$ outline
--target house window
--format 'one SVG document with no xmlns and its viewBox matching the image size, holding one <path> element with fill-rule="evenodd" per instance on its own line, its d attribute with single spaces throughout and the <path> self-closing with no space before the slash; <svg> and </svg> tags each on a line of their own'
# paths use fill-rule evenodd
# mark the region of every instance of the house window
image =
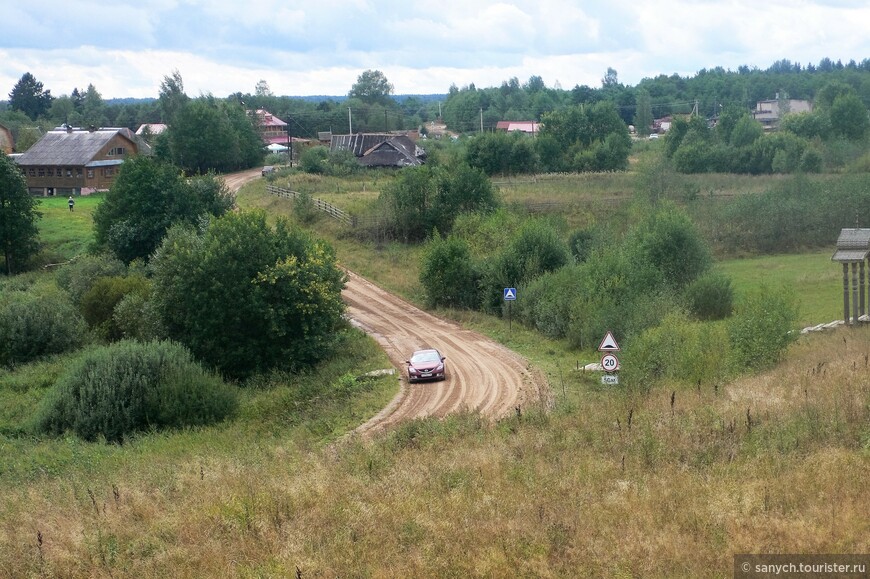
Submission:
<svg viewBox="0 0 870 579">
<path fill-rule="evenodd" d="M 38 170 L 38 176 L 40 177 L 44 177 L 45 175 L 45 168 L 43 167 L 39 167 Z"/>
<path fill-rule="evenodd" d="M 28 172 L 30 177 L 35 177 L 36 175 L 36 169 L 31 167 Z"/>
<path fill-rule="evenodd" d="M 123 147 L 115 147 L 111 149 L 110 149 L 108 153 L 109 156 L 122 156 L 126 154 L 126 149 Z"/>
<path fill-rule="evenodd" d="M 81 178 L 82 176 L 82 170 L 79 166 L 79 168 L 76 168 L 76 176 L 77 178 Z"/>
<path fill-rule="evenodd" d="M 72 169 L 70 168 L 66 168 L 66 176 L 67 178 L 71 178 L 72 176 Z"/>
<path fill-rule="evenodd" d="M 54 176 L 54 172 L 53 168 L 49 167 L 47 168 L 46 169 L 46 176 L 48 177 L 52 177 Z"/>
<path fill-rule="evenodd" d="M 87 178 L 89 179 L 93 179 L 94 177 L 94 173 L 93 169 L 88 169 L 87 172 Z"/>
<path fill-rule="evenodd" d="M 108 167 L 104 169 L 104 175 L 107 177 L 113 176 L 114 174 L 114 168 L 112 167 Z"/>
</svg>

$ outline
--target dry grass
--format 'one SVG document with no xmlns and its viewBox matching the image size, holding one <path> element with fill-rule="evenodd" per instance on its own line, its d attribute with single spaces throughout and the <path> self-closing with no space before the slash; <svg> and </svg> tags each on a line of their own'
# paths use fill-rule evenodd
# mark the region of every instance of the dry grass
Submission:
<svg viewBox="0 0 870 579">
<path fill-rule="evenodd" d="M 225 435 L 215 434 L 214 447 L 175 440 L 144 440 L 91 470 L 85 463 L 5 491 L 0 506 L 0 571 L 7 576 L 123 577 L 288 577 L 300 570 L 303 577 L 500 577 L 505 576 L 728 577 L 733 553 L 866 553 L 870 548 L 870 523 L 867 518 L 870 432 L 870 330 L 864 328 L 803 337 L 778 369 L 713 389 L 663 384 L 644 395 L 610 390 L 572 372 L 554 413 L 527 411 L 493 426 L 470 414 L 439 421 L 414 421 L 376 440 L 346 439 L 322 450 L 279 437 L 241 441 L 235 449 Z M 100 461 L 100 457 L 81 449 L 83 459 Z"/>
</svg>

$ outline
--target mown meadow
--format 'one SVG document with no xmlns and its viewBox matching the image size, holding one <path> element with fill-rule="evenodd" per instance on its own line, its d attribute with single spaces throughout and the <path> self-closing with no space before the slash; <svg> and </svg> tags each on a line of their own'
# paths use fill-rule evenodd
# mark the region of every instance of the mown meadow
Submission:
<svg viewBox="0 0 870 579">
<path fill-rule="evenodd" d="M 239 416 L 215 426 L 137 435 L 123 444 L 89 443 L 70 435 L 53 438 L 34 435 L 25 428 L 35 405 L 65 369 L 65 357 L 57 356 L 0 373 L 0 572 L 7 576 L 58 577 L 507 577 L 730 577 L 734 553 L 867 553 L 870 549 L 870 486 L 870 329 L 863 326 L 801 336 L 774 368 L 720 382 L 694 383 L 668 378 L 642 389 L 601 385 L 598 375 L 579 369 L 598 355 L 593 350 L 578 351 L 520 325 L 475 311 L 439 311 L 507 344 L 548 374 L 555 407 L 532 406 L 493 424 L 470 412 L 446 418 L 414 421 L 372 439 L 360 439 L 350 431 L 386 404 L 397 388 L 395 377 L 358 378 L 389 363 L 369 338 L 355 334 L 340 357 L 303 376 L 277 376 L 240 388 Z M 800 304 L 799 322 L 808 325 L 839 318 L 842 305 L 841 273 L 826 249 L 805 253 L 718 259 L 716 266 L 729 275 L 738 296 L 760 284 L 783 283 L 793 287 Z M 306 225 L 335 244 L 340 263 L 415 301 L 422 301 L 419 279 L 420 248 L 387 241 L 362 242 L 331 221 L 316 216 Z M 633 196 L 633 183 L 626 174 L 553 178 L 500 186 L 506 199 L 521 205 L 543 200 L 569 202 L 565 221 L 579 224 L 621 207 L 595 198 Z M 352 211 L 363 211 L 388 176 L 337 180 L 300 176 L 309 193 Z M 55 253 L 67 259 L 89 243 L 87 226 L 75 230 L 64 205 L 54 213 L 47 201 L 40 229 L 60 240 Z M 261 179 L 239 192 L 239 206 L 294 216 L 294 203 L 268 195 Z M 716 191 L 738 195 L 748 184 L 717 177 Z M 77 202 L 75 218 L 86 219 L 87 205 Z M 696 198 L 698 189 L 690 184 L 677 190 Z M 573 201 L 581 190 L 591 201 Z"/>
</svg>

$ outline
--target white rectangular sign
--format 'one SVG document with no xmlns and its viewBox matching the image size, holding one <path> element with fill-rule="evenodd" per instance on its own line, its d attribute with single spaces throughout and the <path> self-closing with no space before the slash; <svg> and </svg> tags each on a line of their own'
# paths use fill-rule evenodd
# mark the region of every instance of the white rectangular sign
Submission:
<svg viewBox="0 0 870 579">
<path fill-rule="evenodd" d="M 601 383 L 608 385 L 618 385 L 619 383 L 617 375 L 613 374 L 606 374 L 601 376 Z"/>
</svg>

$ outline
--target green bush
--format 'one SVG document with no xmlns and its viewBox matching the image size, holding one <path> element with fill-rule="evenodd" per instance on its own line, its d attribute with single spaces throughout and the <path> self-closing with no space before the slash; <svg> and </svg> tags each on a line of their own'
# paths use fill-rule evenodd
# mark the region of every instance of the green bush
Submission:
<svg viewBox="0 0 870 579">
<path fill-rule="evenodd" d="M 514 310 L 517 320 L 536 329 L 548 337 L 558 339 L 566 336 L 572 323 L 572 306 L 578 295 L 578 289 L 581 285 L 584 269 L 577 265 L 570 265 L 551 272 L 545 273 L 519 289 L 522 299 L 514 303 Z"/>
<path fill-rule="evenodd" d="M 70 431 L 87 440 L 102 438 L 110 442 L 121 442 L 131 434 L 154 429 L 207 425 L 234 415 L 237 407 L 237 391 L 192 360 L 189 351 L 179 344 L 169 341 L 144 343 L 124 340 L 114 344 L 89 350 L 80 355 L 45 398 L 35 420 L 34 430 L 55 435 Z"/>
<path fill-rule="evenodd" d="M 126 274 L 126 265 L 110 254 L 98 254 L 96 255 L 82 255 L 75 260 L 61 267 L 56 276 L 56 281 L 59 286 L 66 291 L 70 301 L 77 306 L 80 304 L 82 297 L 99 278 L 107 276 L 121 276 Z"/>
<path fill-rule="evenodd" d="M 61 292 L 48 290 L 40 292 L 30 291 L 26 292 L 8 291 L 0 295 L 0 365 L 8 366 L 28 362 L 46 355 L 61 353 L 78 348 L 83 342 L 87 326 L 78 311 Z"/>
<path fill-rule="evenodd" d="M 733 290 L 730 279 L 718 272 L 708 273 L 697 279 L 687 287 L 686 294 L 687 304 L 692 315 L 699 320 L 720 320 L 729 317 L 733 310 Z"/>
<path fill-rule="evenodd" d="M 115 307 L 112 315 L 113 323 L 119 330 L 123 338 L 136 339 L 140 341 L 147 341 L 163 339 L 167 337 L 166 330 L 160 319 L 160 313 L 151 297 L 150 286 L 148 291 L 128 293 L 121 299 Z"/>
<path fill-rule="evenodd" d="M 798 308 L 793 295 L 784 291 L 775 292 L 763 286 L 757 293 L 747 296 L 742 305 L 733 317 L 729 319 L 728 328 L 732 354 L 732 362 L 739 371 L 744 368 L 761 369 L 771 366 L 780 360 L 786 349 L 799 336 L 796 324 Z"/>
<path fill-rule="evenodd" d="M 325 172 L 327 160 L 329 157 L 329 149 L 325 146 L 316 146 L 305 149 L 300 155 L 299 160 L 299 165 L 302 171 L 313 174 L 321 174 Z"/>
<path fill-rule="evenodd" d="M 728 355 L 729 347 L 728 334 L 723 326 L 690 322 L 683 313 L 674 312 L 663 319 L 660 325 L 648 329 L 629 343 L 622 357 L 622 376 L 626 384 L 647 388 L 657 380 L 665 379 L 688 384 L 717 382 L 725 377 L 728 371 Z"/>
<path fill-rule="evenodd" d="M 431 306 L 442 306 L 474 309 L 480 305 L 479 288 L 479 274 L 470 254 L 468 243 L 452 236 L 444 240 L 437 236 L 426 246 L 421 269 L 420 280 L 425 290 L 427 302 Z"/>
<path fill-rule="evenodd" d="M 82 297 L 81 302 L 81 310 L 85 320 L 91 328 L 95 330 L 100 337 L 111 341 L 120 340 L 123 336 L 123 332 L 120 326 L 114 321 L 114 312 L 116 307 L 127 295 L 135 293 L 145 295 L 150 294 L 150 283 L 144 276 L 138 275 L 124 276 L 100 277 Z"/>
</svg>

